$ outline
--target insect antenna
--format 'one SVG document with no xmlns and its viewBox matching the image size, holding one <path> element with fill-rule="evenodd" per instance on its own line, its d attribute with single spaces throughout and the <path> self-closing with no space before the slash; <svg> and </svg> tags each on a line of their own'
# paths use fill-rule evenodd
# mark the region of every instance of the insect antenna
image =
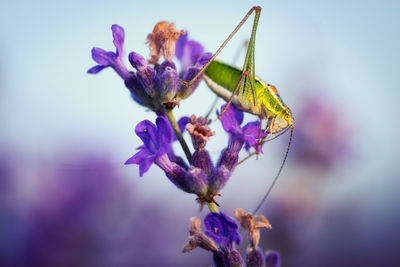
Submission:
<svg viewBox="0 0 400 267">
<path fill-rule="evenodd" d="M 253 212 L 254 215 L 261 207 L 269 195 L 278 179 L 283 168 L 287 159 L 288 154 L 290 149 L 291 144 L 293 135 L 293 127 L 291 127 L 290 130 L 290 136 L 287 148 L 285 154 L 284 158 L 280 167 L 272 183 L 268 189 L 262 200 L 260 202 L 256 208 Z"/>
<path fill-rule="evenodd" d="M 266 143 L 270 141 L 274 140 L 279 137 L 285 133 L 290 129 L 288 128 L 284 130 L 280 133 L 269 139 L 266 139 L 266 137 L 263 141 L 262 139 L 262 144 Z"/>
<path fill-rule="evenodd" d="M 261 142 L 261 146 L 266 143 L 270 141 L 274 140 L 279 137 L 285 133 L 290 129 L 288 128 L 286 129 L 273 137 L 269 139 L 263 138 L 263 140 Z M 257 151 L 255 151 L 251 153 L 244 158 L 239 161 L 236 165 L 237 166 L 241 164 L 248 159 L 257 154 Z"/>
</svg>

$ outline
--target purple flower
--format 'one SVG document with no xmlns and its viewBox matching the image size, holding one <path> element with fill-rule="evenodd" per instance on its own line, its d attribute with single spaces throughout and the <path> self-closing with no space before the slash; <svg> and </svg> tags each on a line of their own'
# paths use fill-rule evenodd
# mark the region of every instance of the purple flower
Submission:
<svg viewBox="0 0 400 267">
<path fill-rule="evenodd" d="M 189 219 L 191 223 L 189 241 L 184 247 L 183 252 L 187 252 L 192 250 L 197 247 L 200 247 L 206 250 L 213 252 L 213 262 L 216 267 L 221 267 L 238 266 L 236 267 L 244 266 L 244 262 L 239 252 L 235 248 L 233 242 L 240 243 L 240 236 L 237 230 L 238 227 L 233 220 L 223 213 L 209 213 L 204 220 L 206 231 L 205 235 L 201 230 L 201 222 L 199 217 Z"/>
<path fill-rule="evenodd" d="M 235 108 L 234 105 L 230 105 L 222 117 L 221 120 L 224 130 L 230 134 L 231 140 L 230 142 L 244 142 L 247 150 L 250 146 L 257 150 L 258 138 L 261 137 L 262 138 L 267 135 L 262 130 L 260 136 L 259 121 L 250 122 L 243 127 L 239 126 L 243 123 L 243 113 Z M 221 112 L 225 108 L 226 104 L 221 107 Z"/>
<path fill-rule="evenodd" d="M 181 164 L 179 159 L 173 155 L 171 144 L 173 140 L 173 134 L 172 129 L 164 114 L 160 114 L 156 120 L 156 125 L 147 120 L 140 122 L 136 127 L 135 132 L 140 137 L 144 144 L 138 148 L 140 151 L 126 161 L 125 164 L 138 164 L 140 176 L 147 172 L 151 165 L 154 163 L 163 170 L 172 183 L 182 190 L 189 193 L 194 193 L 200 195 L 204 195 L 207 189 L 206 180 L 207 178 L 202 169 L 196 168 L 187 169 L 185 165 Z M 180 127 L 182 127 L 187 121 L 187 117 L 179 121 Z"/>
<path fill-rule="evenodd" d="M 156 99 L 161 103 L 167 103 L 172 102 L 176 95 L 178 90 L 179 84 L 179 79 L 178 74 L 176 70 L 175 64 L 171 61 L 164 61 L 161 65 L 157 65 L 155 69 L 149 66 L 144 58 L 139 54 L 132 51 L 129 55 L 129 60 L 132 66 L 137 70 L 136 75 L 140 85 L 151 98 Z"/>
<path fill-rule="evenodd" d="M 186 71 L 189 67 L 189 66 L 193 65 L 203 52 L 204 50 L 203 46 L 197 42 L 196 42 L 192 40 L 188 40 L 188 34 L 186 31 L 186 33 L 180 36 L 176 44 L 175 51 L 175 56 L 180 60 L 181 64 L 181 69 L 182 71 Z"/>
<path fill-rule="evenodd" d="M 247 147 L 251 146 L 255 148 L 257 147 L 259 135 L 259 122 L 257 121 L 248 123 L 243 127 L 239 126 L 243 123 L 243 112 L 236 110 L 233 105 L 230 105 L 222 117 L 221 120 L 224 130 L 230 135 L 228 146 L 225 150 L 223 150 L 214 171 L 209 183 L 209 190 L 210 194 L 214 194 L 220 191 L 224 187 L 235 168 L 239 158 L 239 153 L 244 144 Z M 223 104 L 221 111 L 226 107 Z M 261 137 L 266 136 L 262 134 Z"/>
<path fill-rule="evenodd" d="M 116 48 L 116 52 L 106 51 L 100 48 L 94 47 L 92 50 L 92 56 L 93 60 L 99 64 L 95 66 L 88 70 L 88 73 L 95 74 L 107 67 L 112 67 L 125 81 L 129 76 L 130 74 L 123 62 L 122 55 L 123 57 L 124 32 L 123 28 L 118 25 L 114 24 L 111 28 L 113 36 L 113 42 Z"/>
<path fill-rule="evenodd" d="M 240 245 L 241 238 L 237 230 L 238 226 L 232 218 L 221 212 L 219 213 L 211 212 L 205 217 L 204 222 L 206 230 L 205 234 L 213 239 L 216 243 L 222 247 L 227 248 L 231 248 L 234 242 Z"/>
<path fill-rule="evenodd" d="M 144 145 L 138 148 L 140 151 L 126 161 L 126 164 L 139 164 L 140 177 L 148 170 L 153 163 L 157 165 L 165 172 L 167 177 L 179 188 L 186 192 L 197 194 L 200 204 L 215 202 L 214 198 L 226 184 L 230 177 L 238 161 L 240 151 L 245 143 L 256 144 L 258 136 L 258 126 L 253 123 L 248 124 L 242 128 L 240 125 L 243 120 L 243 114 L 235 111 L 231 106 L 224 115 L 222 121 L 224 128 L 230 135 L 230 139 L 227 148 L 223 150 L 215 167 L 208 152 L 205 148 L 209 138 L 215 134 L 208 125 L 211 121 L 200 117 L 200 119 L 193 115 L 190 119 L 186 118 L 181 119 L 178 123 L 181 130 L 185 126 L 191 136 L 193 145 L 195 149 L 190 166 L 186 165 L 183 160 L 175 156 L 171 146 L 174 134 L 165 114 L 159 113 L 156 123 L 157 127 L 149 121 L 145 120 L 138 124 L 135 131 L 138 136 L 142 139 Z M 132 60 L 139 71 L 146 68 L 144 59 L 136 57 Z"/>
<path fill-rule="evenodd" d="M 130 91 L 133 99 L 140 104 L 147 107 L 156 112 L 161 112 L 166 108 L 174 108 L 181 100 L 190 96 L 201 82 L 202 75 L 190 87 L 180 84 L 179 79 L 188 82 L 198 73 L 209 60 L 213 56 L 209 53 L 202 54 L 203 48 L 199 43 L 187 40 L 187 36 L 178 42 L 177 53 L 177 58 L 181 61 L 182 69 L 179 73 L 171 59 L 175 54 L 175 43 L 184 32 L 176 30 L 174 24 L 163 21 L 156 24 L 152 33 L 147 38 L 150 49 L 150 57 L 149 64 L 154 64 L 154 66 L 149 66 L 144 57 L 137 53 L 133 52 L 129 53 L 129 61 L 137 72 L 130 72 L 124 64 L 123 57 L 124 30 L 121 26 L 115 25 L 111 27 L 114 39 L 114 44 L 116 48 L 116 52 L 107 51 L 96 47 L 92 49 L 92 58 L 99 64 L 88 70 L 88 73 L 96 74 L 106 67 L 112 67 L 121 77 L 124 81 L 126 86 Z M 162 55 L 164 60 L 160 65 L 158 62 Z"/>
<path fill-rule="evenodd" d="M 136 126 L 135 133 L 140 137 L 144 144 L 138 148 L 140 151 L 126 161 L 125 164 L 137 164 L 141 167 L 139 167 L 140 176 L 142 176 L 150 167 L 154 162 L 158 165 L 162 163 L 162 159 L 166 156 L 171 144 L 172 140 L 172 133 L 171 129 L 166 120 L 162 117 L 158 117 L 156 120 L 156 126 L 151 122 L 147 120 L 142 121 Z"/>
</svg>

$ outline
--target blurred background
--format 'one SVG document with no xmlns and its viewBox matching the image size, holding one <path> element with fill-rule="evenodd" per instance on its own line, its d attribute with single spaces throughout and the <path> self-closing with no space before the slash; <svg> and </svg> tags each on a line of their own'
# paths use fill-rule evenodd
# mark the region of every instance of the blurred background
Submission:
<svg viewBox="0 0 400 267">
<path fill-rule="evenodd" d="M 185 255 L 180 252 L 187 240 L 190 216 L 206 216 L 206 210 L 200 212 L 194 196 L 179 191 L 168 181 L 160 169 L 154 166 L 140 179 L 137 165 L 123 166 L 124 161 L 134 154 L 141 141 L 134 133 L 134 126 L 143 119 L 155 120 L 155 116 L 132 101 L 122 81 L 112 69 L 107 69 L 96 75 L 89 75 L 85 72 L 95 64 L 89 52 L 93 46 L 114 51 L 110 26 L 116 23 L 125 28 L 125 49 L 148 56 L 148 47 L 143 43 L 157 21 L 166 20 L 175 22 L 178 29 L 187 29 L 190 38 L 201 42 L 207 51 L 214 52 L 253 5 L 261 5 L 263 9 L 257 32 L 256 51 L 256 73 L 267 82 L 276 85 L 282 98 L 291 109 L 295 118 L 294 138 L 288 161 L 276 186 L 260 212 L 270 220 L 274 230 L 262 233 L 261 248 L 279 250 L 283 266 L 400 266 L 398 254 L 400 238 L 398 143 L 399 57 L 400 38 L 399 15 L 400 5 L 398 1 L 247 1 L 204 1 L 191 3 L 176 1 L 2 1 L 0 12 L 0 266 L 211 266 L 211 258 L 208 252 L 198 249 Z M 235 208 L 254 209 L 269 186 L 282 161 L 288 140 L 288 134 L 264 146 L 264 156 L 246 162 L 237 169 L 218 200 L 224 212 L 231 215 Z M 175 112 L 178 117 L 191 114 L 205 115 L 215 97 L 203 82 L 191 98 L 183 102 Z M 221 53 L 220 59 L 242 65 L 245 52 L 238 53 L 243 42 L 250 37 L 252 18 Z M 211 126 L 217 133 L 207 147 L 215 161 L 221 151 L 226 146 L 227 138 L 217 120 Z M 243 253 L 247 243 L 246 239 L 240 248 Z M 246 115 L 246 120 L 255 120 L 254 116 Z"/>
</svg>

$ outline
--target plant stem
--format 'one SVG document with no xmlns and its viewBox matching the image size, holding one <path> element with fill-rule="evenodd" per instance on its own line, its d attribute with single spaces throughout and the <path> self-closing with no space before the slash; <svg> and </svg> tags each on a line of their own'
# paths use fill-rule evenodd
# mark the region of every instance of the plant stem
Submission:
<svg viewBox="0 0 400 267">
<path fill-rule="evenodd" d="M 178 125 L 172 112 L 172 109 L 166 109 L 166 114 L 172 127 L 173 128 L 176 135 L 186 156 L 189 163 L 190 165 L 191 163 L 191 153 L 188 146 L 183 138 L 183 137 Z"/>
<path fill-rule="evenodd" d="M 207 203 L 209 210 L 212 212 L 218 213 L 219 212 L 217 206 L 216 207 L 215 203 Z"/>
</svg>

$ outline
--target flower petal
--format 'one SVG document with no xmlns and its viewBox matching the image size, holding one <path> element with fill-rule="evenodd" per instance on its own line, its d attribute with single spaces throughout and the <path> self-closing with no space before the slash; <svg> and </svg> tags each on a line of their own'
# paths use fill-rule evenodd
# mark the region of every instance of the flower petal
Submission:
<svg viewBox="0 0 400 267">
<path fill-rule="evenodd" d="M 113 42 L 116 48 L 116 55 L 120 57 L 123 55 L 123 51 L 124 37 L 124 29 L 120 26 L 116 24 L 115 24 L 111 26 L 111 27 L 113 38 Z"/>
<path fill-rule="evenodd" d="M 92 57 L 95 62 L 103 66 L 110 66 L 111 64 L 115 59 L 116 58 L 116 54 L 114 52 L 108 51 L 103 50 L 105 49 L 94 47 L 91 52 L 92 53 Z"/>
<path fill-rule="evenodd" d="M 164 118 L 166 117 L 160 116 L 156 119 L 157 129 L 157 133 L 159 142 L 162 147 L 166 145 L 168 145 L 172 143 L 172 134 L 173 136 L 171 125 L 170 127 L 169 121 L 168 121 Z"/>
<path fill-rule="evenodd" d="M 244 118 L 242 117 L 241 119 L 239 114 L 237 114 L 241 112 L 236 112 L 235 109 L 232 104 L 231 104 L 223 115 L 222 114 L 221 122 L 224 129 L 226 131 L 233 134 L 240 133 L 242 132 L 239 121 L 237 121 Z M 225 104 L 221 106 L 221 112 L 222 112 L 226 105 L 227 104 Z"/>
<path fill-rule="evenodd" d="M 233 107 L 235 116 L 238 123 L 240 125 L 242 124 L 244 116 L 243 112 L 236 109 L 234 105 L 230 105 Z"/>
<path fill-rule="evenodd" d="M 97 65 L 93 67 L 88 70 L 87 73 L 94 74 L 96 74 L 105 68 L 106 68 L 106 66 L 98 65 Z"/>
<path fill-rule="evenodd" d="M 134 68 L 139 71 L 142 70 L 147 67 L 147 63 L 144 57 L 139 54 L 135 52 L 131 52 L 128 57 L 129 59 L 129 61 Z"/>
<path fill-rule="evenodd" d="M 134 155 L 125 162 L 125 165 L 132 164 L 138 164 L 139 166 L 139 172 L 141 178 L 146 171 L 147 173 L 147 171 L 153 163 L 155 159 L 155 158 L 144 146 L 140 146 L 141 150 Z"/>
<path fill-rule="evenodd" d="M 149 157 L 151 158 L 147 158 L 141 161 L 139 167 L 139 172 L 141 178 L 145 172 L 147 172 L 153 163 L 155 158 L 153 157 Z"/>
<path fill-rule="evenodd" d="M 176 44 L 175 50 L 175 54 L 181 63 L 181 71 L 186 71 L 189 67 L 190 66 L 196 63 L 196 61 L 200 56 L 203 52 L 204 50 L 203 46 L 199 43 L 195 41 L 186 39 L 188 35 L 187 33 L 183 35 L 181 35 Z"/>
<path fill-rule="evenodd" d="M 237 231 L 238 227 L 234 220 L 222 212 L 218 213 L 211 212 L 205 217 L 204 222 L 206 230 L 206 235 L 210 236 L 216 243 L 222 246 L 230 246 L 234 242 L 240 245 L 241 237 Z"/>
<path fill-rule="evenodd" d="M 140 164 L 141 161 L 146 158 L 150 156 L 151 155 L 147 150 L 145 147 L 144 149 L 142 149 L 134 155 L 127 160 L 124 164 L 126 165 L 133 164 Z M 144 146 L 140 147 L 143 148 L 143 147 Z"/>
<path fill-rule="evenodd" d="M 185 116 L 181 118 L 178 121 L 178 125 L 182 134 L 185 132 L 186 126 L 189 121 L 189 117 Z M 177 140 L 176 136 L 174 136 L 174 141 Z"/>
<path fill-rule="evenodd" d="M 243 127 L 243 139 L 246 143 L 246 149 L 248 150 L 249 147 L 254 147 L 252 148 L 257 149 L 258 143 L 258 137 L 262 138 L 266 136 L 266 135 L 262 129 L 261 131 L 261 135 L 260 137 L 259 121 L 255 121 L 247 124 Z M 260 145 L 259 149 L 262 153 L 262 149 Z"/>
<path fill-rule="evenodd" d="M 137 124 L 137 125 L 135 129 L 135 133 L 139 136 L 148 150 L 149 150 L 149 153 L 153 153 L 153 154 L 157 152 L 159 148 L 159 143 L 157 137 L 157 129 L 155 125 L 151 122 L 148 120 L 144 120 Z"/>
<path fill-rule="evenodd" d="M 176 43 L 175 50 L 175 55 L 180 61 L 182 58 L 184 50 L 188 37 L 188 32 L 184 33 L 186 34 L 181 35 L 178 39 Z"/>
</svg>

